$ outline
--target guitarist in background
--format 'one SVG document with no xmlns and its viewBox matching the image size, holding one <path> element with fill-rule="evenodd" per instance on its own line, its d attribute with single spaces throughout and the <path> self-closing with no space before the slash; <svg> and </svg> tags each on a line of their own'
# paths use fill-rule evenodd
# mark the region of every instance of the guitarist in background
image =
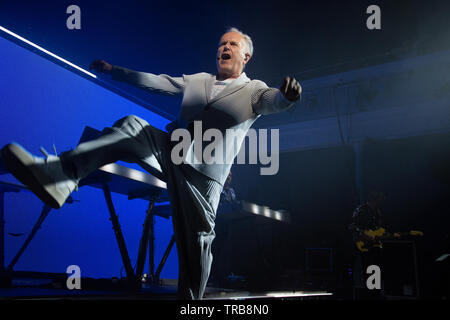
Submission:
<svg viewBox="0 0 450 320">
<path fill-rule="evenodd" d="M 381 211 L 381 207 L 387 197 L 384 193 L 376 191 L 372 191 L 369 196 L 369 199 L 366 203 L 359 206 L 356 209 L 353 213 L 352 219 L 352 223 L 350 226 L 350 230 L 353 232 L 357 239 L 364 239 L 370 242 L 373 239 L 364 233 L 365 230 L 375 230 L 383 227 L 383 223 Z M 400 237 L 400 233 L 395 233 L 392 235 L 396 238 Z"/>
<path fill-rule="evenodd" d="M 353 273 L 354 277 L 355 287 L 366 288 L 366 280 L 368 276 L 366 272 L 367 267 L 371 265 L 378 265 L 382 270 L 381 247 L 377 245 L 378 241 L 365 233 L 366 230 L 376 230 L 383 227 L 381 207 L 386 198 L 384 193 L 376 191 L 372 191 L 369 195 L 369 200 L 365 203 L 357 207 L 353 213 L 352 222 L 349 227 L 349 228 L 352 233 L 354 242 L 362 240 L 366 243 L 367 251 L 363 252 L 358 249 Z M 380 298 L 380 290 L 371 290 L 375 298 Z M 394 233 L 393 238 L 400 238 L 400 233 Z"/>
</svg>

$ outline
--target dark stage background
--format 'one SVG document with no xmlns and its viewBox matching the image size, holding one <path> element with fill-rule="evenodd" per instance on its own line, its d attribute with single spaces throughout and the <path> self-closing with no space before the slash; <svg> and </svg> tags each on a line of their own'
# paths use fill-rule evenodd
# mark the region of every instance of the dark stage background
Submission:
<svg viewBox="0 0 450 320">
<path fill-rule="evenodd" d="M 275 176 L 258 176 L 258 167 L 235 166 L 232 171 L 234 184 L 239 198 L 292 212 L 292 225 L 276 224 L 262 225 L 255 221 L 248 221 L 240 225 L 240 230 L 234 232 L 233 258 L 235 270 L 250 277 L 252 284 L 258 288 L 270 282 L 273 286 L 323 288 L 329 287 L 344 288 L 349 285 L 355 250 L 348 227 L 353 211 L 358 204 L 358 194 L 355 186 L 354 155 L 351 147 L 336 147 L 323 149 L 283 153 L 280 158 L 280 172 Z M 450 194 L 449 161 L 450 134 L 431 135 L 386 141 L 366 141 L 363 154 L 365 183 L 368 190 L 380 190 L 388 194 L 382 210 L 385 223 L 392 232 L 397 231 L 422 230 L 426 236 L 416 240 L 420 283 L 423 295 L 429 297 L 436 293 L 436 286 L 442 285 L 441 281 L 440 264 L 435 262 L 438 257 L 449 250 L 449 215 L 450 205 L 448 201 Z M 310 248 L 331 248 L 333 260 L 332 272 L 308 270 L 307 257 Z M 317 255 L 318 268 L 327 268 L 328 260 Z"/>
</svg>

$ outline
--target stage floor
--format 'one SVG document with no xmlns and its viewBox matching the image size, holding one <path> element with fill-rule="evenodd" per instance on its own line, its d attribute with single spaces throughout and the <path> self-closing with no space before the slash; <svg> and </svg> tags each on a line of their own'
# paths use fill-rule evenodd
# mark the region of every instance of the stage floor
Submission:
<svg viewBox="0 0 450 320">
<path fill-rule="evenodd" d="M 65 283 L 61 280 L 38 278 L 15 277 L 7 284 L 3 283 L 2 287 L 0 287 L 0 300 L 8 299 L 19 300 L 25 299 L 40 300 L 97 300 L 95 299 L 108 300 L 177 300 L 177 289 L 176 280 L 168 279 L 162 279 L 158 285 L 152 284 L 144 284 L 140 291 L 133 291 L 127 290 L 124 286 L 120 286 L 118 282 L 113 283 L 111 279 L 82 279 L 82 288 L 70 290 L 65 287 Z M 204 300 L 237 300 L 260 299 L 283 299 L 296 300 L 315 299 L 330 299 L 334 295 L 330 292 L 324 291 L 311 291 L 291 290 L 251 291 L 220 288 L 216 288 L 208 286 L 205 291 Z"/>
</svg>

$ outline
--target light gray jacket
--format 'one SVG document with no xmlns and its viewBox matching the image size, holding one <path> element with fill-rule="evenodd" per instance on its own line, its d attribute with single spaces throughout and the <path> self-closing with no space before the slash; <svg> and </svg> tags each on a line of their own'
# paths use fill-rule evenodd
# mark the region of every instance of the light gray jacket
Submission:
<svg viewBox="0 0 450 320">
<path fill-rule="evenodd" d="M 189 128 L 192 134 L 192 125 L 194 121 L 201 121 L 203 134 L 207 129 L 214 128 L 220 130 L 223 138 L 213 143 L 223 150 L 233 150 L 225 155 L 222 162 L 208 164 L 192 156 L 195 143 L 206 144 L 194 137 L 185 158 L 185 162 L 207 176 L 217 181 L 223 185 L 227 177 L 232 164 L 250 127 L 257 118 L 263 115 L 284 111 L 292 107 L 294 103 L 287 100 L 277 88 L 270 88 L 263 82 L 259 80 L 250 80 L 244 72 L 235 80 L 229 84 L 211 100 L 210 96 L 216 76 L 208 73 L 200 73 L 178 77 L 173 77 L 163 74 L 158 75 L 130 70 L 119 66 L 113 66 L 111 75 L 113 80 L 125 82 L 150 92 L 155 93 L 182 97 L 181 109 L 176 120 L 166 127 L 171 134 L 176 128 Z M 226 129 L 237 129 L 232 132 Z M 234 145 L 234 149 L 228 147 Z"/>
</svg>

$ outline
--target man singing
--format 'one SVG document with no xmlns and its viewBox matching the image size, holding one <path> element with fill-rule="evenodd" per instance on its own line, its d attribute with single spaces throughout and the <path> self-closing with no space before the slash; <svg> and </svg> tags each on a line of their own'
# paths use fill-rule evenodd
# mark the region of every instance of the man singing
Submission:
<svg viewBox="0 0 450 320">
<path fill-rule="evenodd" d="M 118 160 L 137 163 L 152 174 L 166 182 L 171 202 L 174 229 L 179 259 L 179 274 L 178 293 L 180 299 L 202 299 L 210 271 L 212 261 L 211 244 L 214 238 L 214 221 L 222 189 L 231 167 L 230 161 L 208 163 L 195 161 L 188 157 L 182 164 L 175 164 L 170 155 L 174 144 L 170 137 L 174 129 L 185 128 L 192 134 L 194 121 L 201 121 L 203 131 L 213 127 L 223 132 L 221 146 L 225 146 L 231 142 L 227 128 L 240 129 L 238 137 L 234 136 L 237 146 L 227 158 L 234 159 L 248 130 L 256 119 L 262 115 L 284 111 L 292 107 L 300 98 L 302 88 L 294 78 L 285 77 L 280 89 L 270 88 L 262 81 L 249 79 L 243 71 L 253 54 L 253 46 L 251 38 L 235 28 L 231 28 L 221 37 L 216 56 L 217 74 L 200 73 L 178 77 L 139 72 L 112 65 L 102 60 L 93 61 L 89 67 L 97 72 L 111 75 L 113 80 L 125 82 L 150 92 L 182 97 L 181 110 L 176 120 L 167 127 L 168 132 L 158 130 L 139 117 L 130 115 L 115 122 L 112 127 L 105 128 L 99 138 L 79 144 L 75 149 L 54 156 L 48 154 L 45 158 L 34 156 L 14 142 L 2 147 L 2 158 L 7 169 L 20 181 L 26 185 L 45 203 L 54 208 L 60 208 L 81 180 L 100 167 Z M 189 148 L 193 150 L 200 142 L 194 138 Z"/>
</svg>

